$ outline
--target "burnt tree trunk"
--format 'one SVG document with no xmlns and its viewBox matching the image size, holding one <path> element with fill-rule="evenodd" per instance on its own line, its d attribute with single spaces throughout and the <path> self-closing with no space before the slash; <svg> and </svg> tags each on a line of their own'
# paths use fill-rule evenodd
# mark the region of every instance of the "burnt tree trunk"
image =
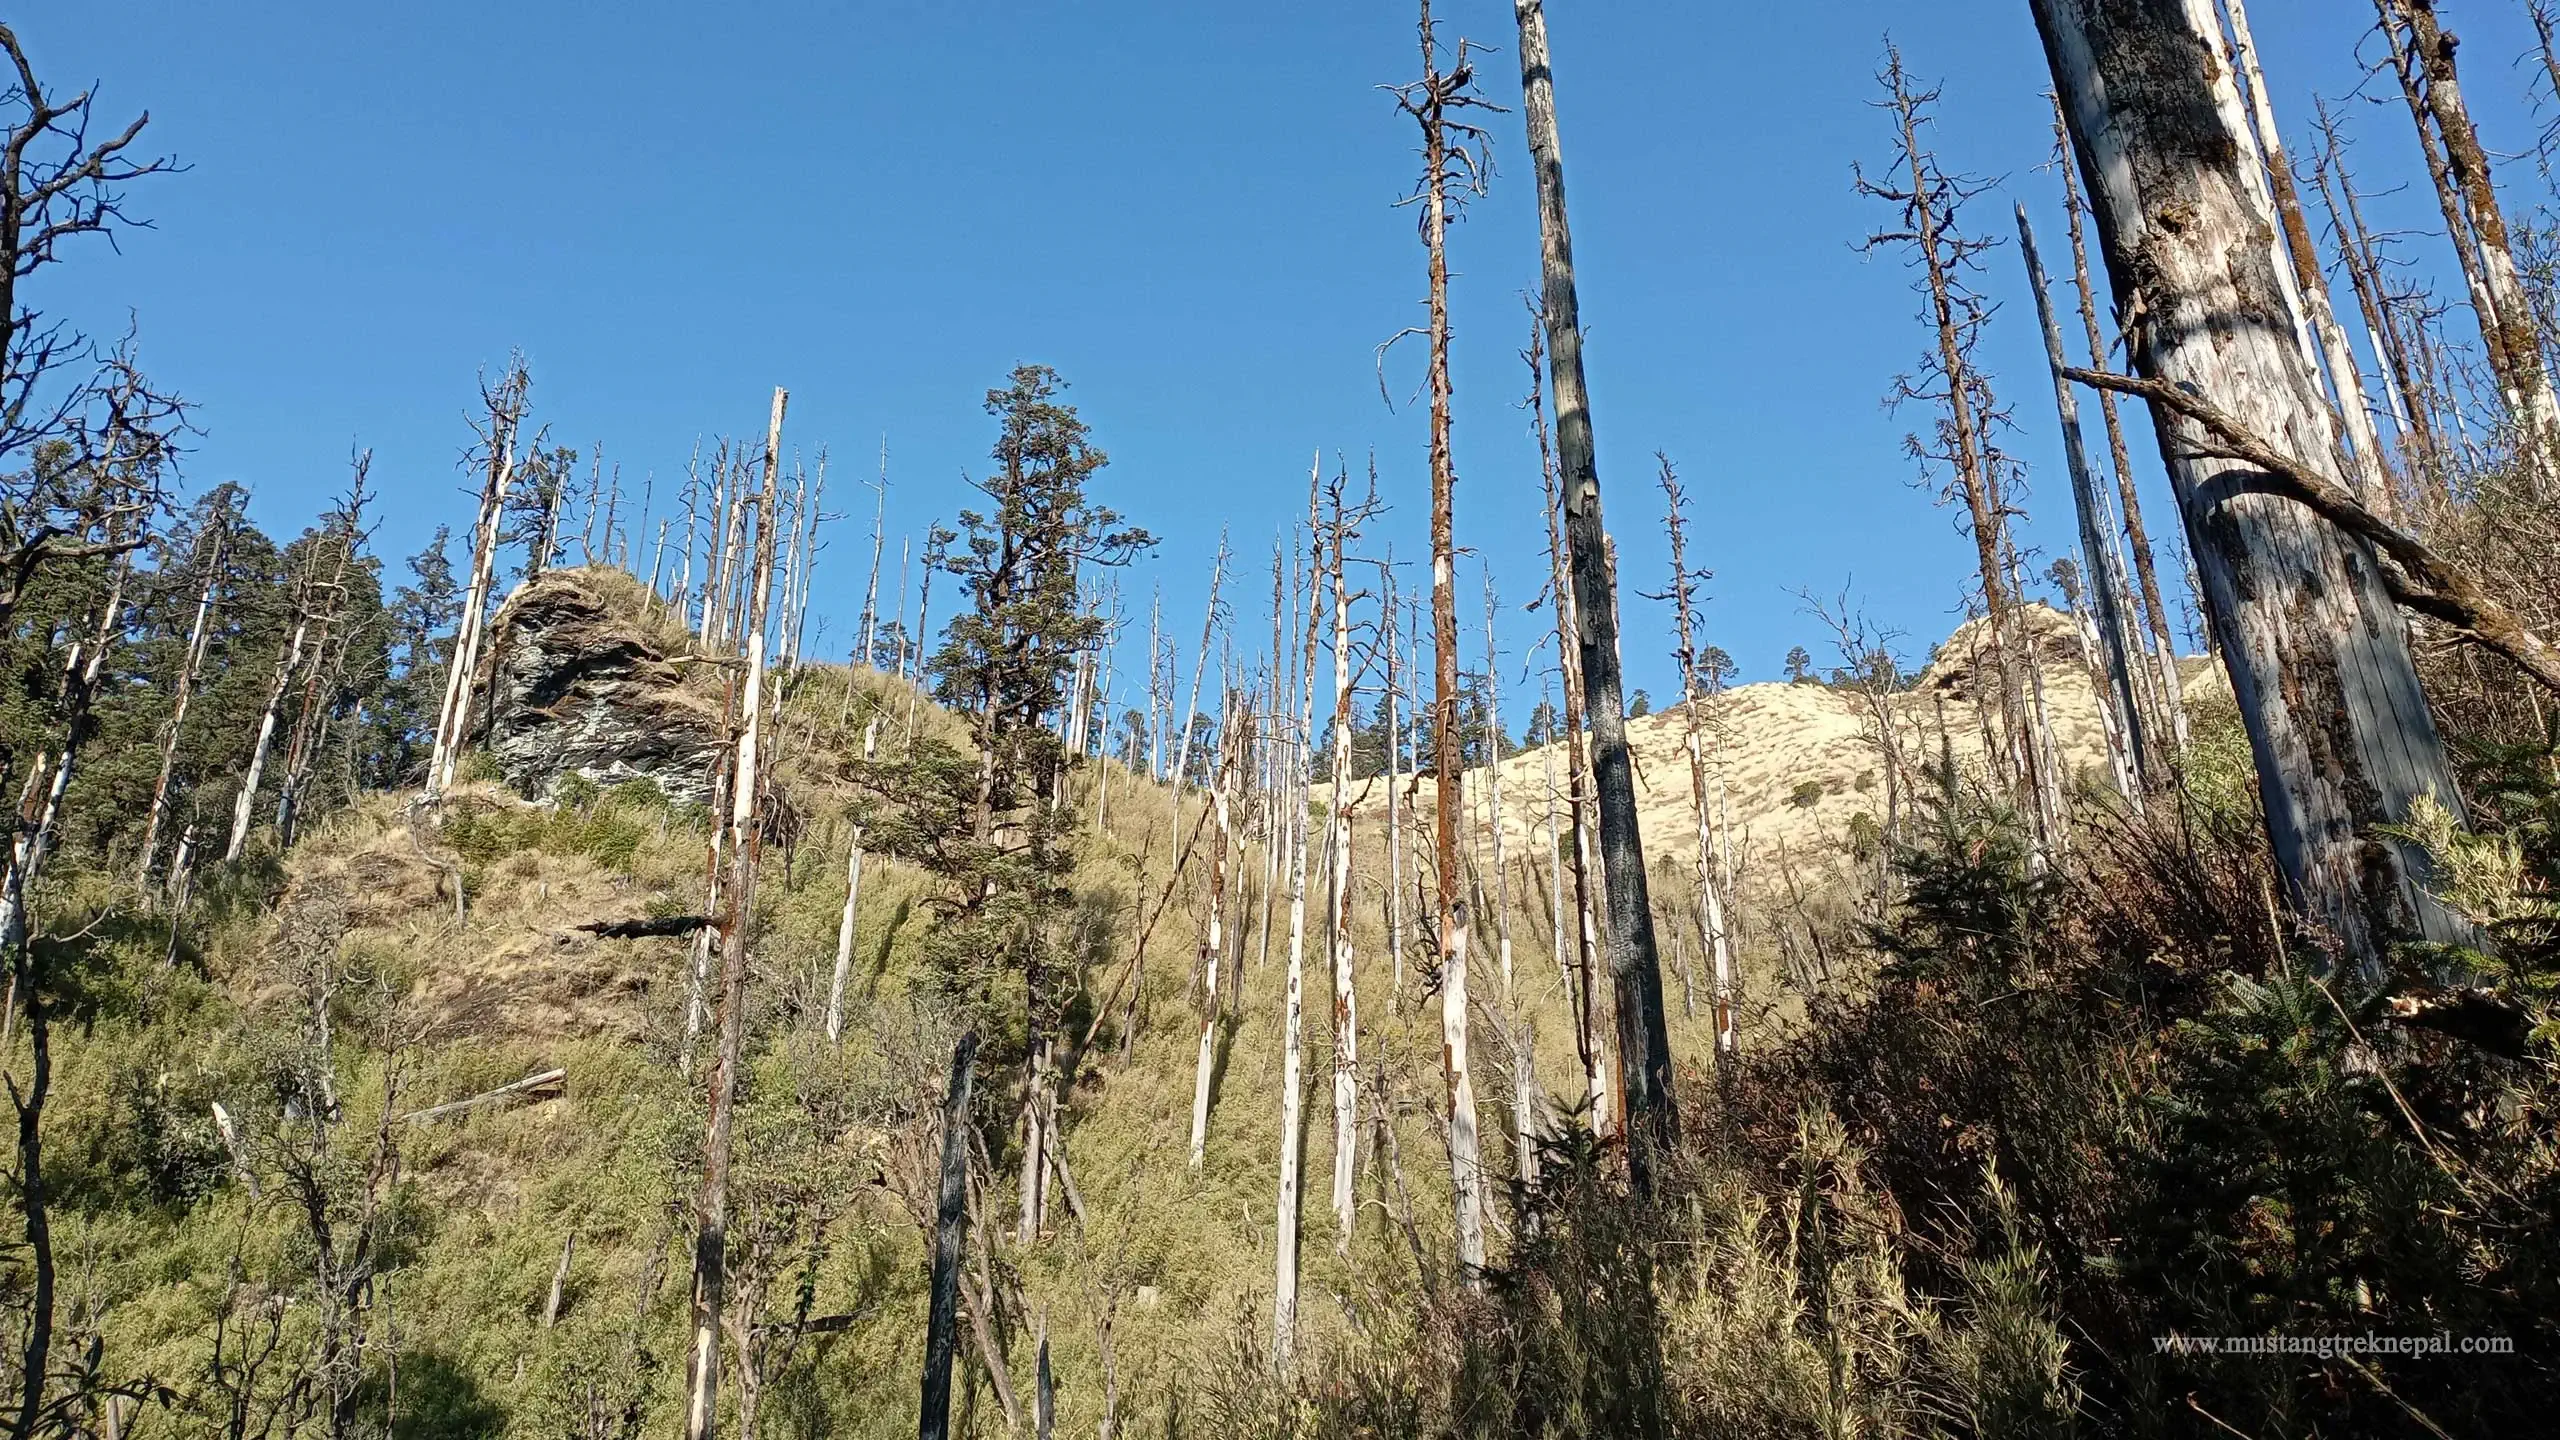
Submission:
<svg viewBox="0 0 2560 1440">
<path fill-rule="evenodd" d="M 1608 567 L 1591 420 L 1582 363 L 1580 325 L 1542 0 L 1515 0 L 1527 125 L 1537 183 L 1542 245 L 1544 309 L 1564 518 L 1576 621 L 1581 680 L 1588 710 L 1607 910 L 1606 944 L 1617 1000 L 1618 1088 L 1625 1113 L 1646 1125 L 1655 1144 L 1668 1143 L 1677 1133 L 1663 994 L 1629 754 L 1625 738 L 1614 577 Z M 1646 1171 L 1641 1146 L 1630 1146 L 1640 1184 Z"/>
<path fill-rule="evenodd" d="M 956 1349 L 963 1238 L 967 1222 L 968 1117 L 977 1039 L 975 1031 L 964 1034 L 956 1045 L 942 1113 L 943 1139 L 919 1423 L 919 1440 L 946 1440 L 950 1432 L 951 1373 Z"/>
</svg>

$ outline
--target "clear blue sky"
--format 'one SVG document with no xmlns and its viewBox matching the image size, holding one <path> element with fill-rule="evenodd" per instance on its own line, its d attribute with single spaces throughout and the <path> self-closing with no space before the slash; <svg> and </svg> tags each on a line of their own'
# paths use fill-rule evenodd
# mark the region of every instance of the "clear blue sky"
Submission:
<svg viewBox="0 0 2560 1440">
<path fill-rule="evenodd" d="M 222 5 L 60 0 L 12 20 L 54 84 L 100 79 L 104 116 L 151 110 L 150 140 L 194 166 L 134 196 L 157 230 L 82 249 L 30 299 L 112 333 L 132 311 L 148 365 L 199 406 L 189 483 L 245 482 L 270 529 L 293 531 L 342 483 L 350 444 L 371 446 L 387 498 L 381 545 L 394 564 L 440 522 L 468 525 L 459 458 L 477 373 L 522 346 L 553 437 L 658 476 L 662 504 L 697 435 L 760 432 L 769 387 L 791 387 L 790 444 L 834 450 L 836 508 L 868 510 L 852 483 L 890 441 L 892 539 L 956 508 L 991 439 L 979 399 L 1018 360 L 1056 365 L 1112 458 L 1102 495 L 1166 542 L 1129 580 L 1138 621 L 1157 578 L 1187 651 L 1221 527 L 1245 556 L 1238 641 L 1265 634 L 1271 537 L 1302 509 L 1310 453 L 1379 454 L 1399 558 L 1422 554 L 1427 494 L 1415 344 L 1389 363 L 1398 409 L 1381 404 L 1372 349 L 1421 314 L 1423 258 L 1403 196 L 1415 170 L 1413 129 L 1377 87 L 1416 72 L 1413 17 L 1403 4 L 921 3 Z M 1659 589 L 1668 559 L 1650 453 L 1670 451 L 1695 494 L 1695 550 L 1714 571 L 1709 632 L 1757 679 L 1817 632 L 1791 591 L 1855 589 L 1916 655 L 1955 624 L 1970 544 L 1919 488 L 1880 396 L 1926 341 L 1900 263 L 1854 250 L 1883 209 L 1852 194 L 1850 163 L 1890 155 L 1873 79 L 1887 29 L 1945 95 L 1938 147 L 1950 167 L 2008 180 L 1970 212 L 1973 227 L 2005 236 L 2014 195 L 2061 247 L 2040 54 L 2024 0 L 1834 0 L 1763 6 L 1557 0 L 1551 18 L 1607 511 L 1630 589 Z M 1537 245 L 1507 2 L 1442 0 L 1445 35 L 1485 39 L 1499 174 L 1453 237 L 1460 542 L 1491 560 L 1509 603 L 1530 599 L 1544 572 L 1535 458 L 1517 402 Z M 2031 541 L 2062 554 L 2072 525 L 2039 350 L 2013 247 L 1988 260 L 2004 309 L 1983 352 L 2021 424 L 2009 443 L 2033 467 Z M 2366 8 L 2336 0 L 2256 0 L 2253 17 L 2288 134 L 2307 139 L 2310 94 L 2352 88 Z M 2521 152 L 2532 140 L 2520 5 L 2446 0 L 2489 143 Z M 861 602 L 868 516 L 837 522 L 817 589 L 834 650 Z M 2368 187 L 2415 177 L 2415 152 L 2398 102 L 2349 107 Z M 1634 684 L 1672 691 L 1664 608 L 1627 596 Z M 2155 535 L 2175 527 L 2148 448 L 2140 454 Z M 1512 656 L 1545 630 L 1512 604 L 1503 625 Z M 2416 194 L 2379 202 L 2396 220 L 2431 223 Z M 2522 204 L 2542 191 L 2523 162 L 2503 176 Z M 1462 614 L 1481 613 L 1471 566 Z"/>
</svg>

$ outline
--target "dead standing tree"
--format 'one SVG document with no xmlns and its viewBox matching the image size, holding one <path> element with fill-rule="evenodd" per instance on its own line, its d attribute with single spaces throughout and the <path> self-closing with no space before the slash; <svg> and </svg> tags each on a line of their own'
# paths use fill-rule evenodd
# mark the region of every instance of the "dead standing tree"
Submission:
<svg viewBox="0 0 2560 1440">
<path fill-rule="evenodd" d="M 1706 745 L 1708 687 L 1702 680 L 1696 587 L 1709 573 L 1687 563 L 1685 493 L 1671 459 L 1657 451 L 1671 547 L 1672 581 L 1670 589 L 1656 599 L 1668 599 L 1674 607 L 1677 641 L 1674 657 L 1680 668 L 1682 687 L 1683 737 L 1691 780 L 1696 844 L 1695 880 L 1699 893 L 1701 933 L 1711 956 L 1714 1044 L 1718 1065 L 1729 1068 L 1738 1057 L 1737 987 L 1716 866 Z M 1894 777 L 1888 772 L 1888 796 L 1893 794 Z"/>
<path fill-rule="evenodd" d="M 1608 561 L 1589 405 L 1582 363 L 1582 340 L 1542 0 L 1515 0 L 1528 139 L 1536 174 L 1542 244 L 1543 308 L 1555 417 L 1563 521 L 1569 561 L 1580 675 L 1589 722 L 1603 878 L 1608 900 L 1607 949 L 1616 993 L 1619 1064 L 1617 1102 L 1631 1118 L 1644 1121 L 1652 1144 L 1668 1144 L 1677 1134 L 1663 994 L 1623 712 L 1615 579 Z M 1629 1146 L 1636 1183 L 1649 1184 L 1643 1145 Z"/>
<path fill-rule="evenodd" d="M 727 852 L 731 870 L 717 927 L 721 962 L 716 1056 L 711 1080 L 693 1270 L 686 1423 L 686 1440 L 710 1440 L 716 1431 L 720 1331 L 726 1292 L 726 1249 L 735 1101 L 744 1054 L 748 936 L 761 851 L 763 783 L 759 768 L 764 714 L 761 691 L 766 671 L 766 631 L 775 560 L 779 449 L 788 393 L 778 386 L 773 395 L 761 486 L 753 501 L 754 559 L 740 639 L 744 676 L 738 706 L 727 823 Z"/>
<path fill-rule="evenodd" d="M 1905 446 L 1925 471 L 1941 466 L 1966 510 L 1999 683 L 2001 732 L 2006 778 L 2032 806 L 2040 854 L 2058 846 L 2059 792 L 2036 737 L 2028 700 L 2030 649 L 2009 578 L 2008 505 L 2001 481 L 2004 464 L 1987 433 L 2002 418 L 1974 355 L 1992 307 L 1971 283 L 1981 255 L 1997 242 L 1964 233 L 1957 220 L 1962 204 L 1990 188 L 1990 182 L 1946 172 L 1923 142 L 1939 92 L 1916 87 L 1897 49 L 1888 45 L 1885 69 L 1876 77 L 1887 94 L 1876 106 L 1891 112 L 1895 134 L 1894 178 L 1878 182 L 1857 171 L 1857 191 L 1895 206 L 1900 227 L 1877 231 L 1861 242 L 1864 250 L 1898 246 L 1910 252 L 1933 341 L 1917 373 L 1895 377 L 1889 404 L 1917 403 L 1939 408 L 1928 438 L 1908 436 Z"/>
<path fill-rule="evenodd" d="M 432 746 L 424 798 L 431 803 L 441 798 L 453 781 L 467 729 L 508 497 L 518 466 L 517 437 L 526 413 L 530 380 L 521 354 L 512 357 L 498 385 L 481 387 L 487 427 L 482 430 L 484 479 L 474 537 L 471 575 L 449 660 L 446 690 Z"/>
<path fill-rule="evenodd" d="M 1479 1283 L 1484 1260 L 1484 1181 L 1468 1043 L 1468 923 L 1459 853 L 1459 828 L 1463 807 L 1453 516 L 1454 468 L 1451 447 L 1450 331 L 1446 237 L 1453 206 L 1484 192 L 1488 171 L 1483 155 L 1487 132 L 1461 117 L 1470 110 L 1497 108 L 1472 93 L 1471 44 L 1460 39 L 1454 69 L 1443 72 L 1429 0 L 1421 0 L 1419 30 L 1423 78 L 1391 90 L 1400 109 L 1418 123 L 1423 149 L 1423 176 L 1411 202 L 1421 206 L 1420 228 L 1428 269 L 1432 585 L 1435 655 L 1433 734 L 1437 876 L 1437 955 L 1455 1224 L 1460 1268 L 1470 1284 Z"/>
<path fill-rule="evenodd" d="M 1573 883 L 1573 961 L 1567 963 L 1559 892 L 1553 956 L 1564 971 L 1575 1024 L 1576 1047 L 1586 1080 L 1590 1126 L 1598 1138 L 1613 1133 L 1608 1039 L 1599 1022 L 1598 976 L 1601 945 L 1595 898 L 1597 871 L 1590 812 L 1595 788 L 1591 774 L 1572 587 L 1561 527 L 1557 473 L 1546 416 L 1542 369 L 1545 345 L 1534 303 L 1531 344 L 1521 354 L 1529 369 L 1531 386 L 1527 400 L 1538 445 L 1544 486 L 1550 578 L 1548 597 L 1553 609 L 1559 683 L 1563 699 L 1560 737 L 1567 750 L 1566 800 L 1573 833 L 1569 852 Z M 1552 803 L 1554 787 L 1550 754 L 1548 781 Z"/>
<path fill-rule="evenodd" d="M 2252 745 L 2272 847 L 2298 912 L 2334 933 L 2348 961 L 2378 971 L 2391 938 L 2413 930 L 2435 940 L 2459 940 L 2464 927 L 2419 884 L 2418 858 L 2373 828 L 2406 820 L 2418 797 L 2458 795 L 2374 552 L 2286 494 L 2264 465 L 2231 458 L 2232 446 L 2155 394 L 2152 416 L 2180 504 L 2205 601 Z M 2319 387 L 2284 317 L 2273 221 L 2244 166 L 2246 117 L 2228 71 L 2194 13 L 2154 0 L 2033 0 L 2033 10 L 2067 114 L 2136 373 L 2168 393 L 2203 398 L 2338 486 Z"/>
<path fill-rule="evenodd" d="M 197 547 L 200 574 L 197 601 L 162 737 L 162 752 L 138 856 L 136 883 L 147 891 L 163 828 L 170 809 L 170 795 L 183 728 L 206 652 L 215 602 L 229 552 L 232 503 L 237 491 L 225 490 Z"/>
<path fill-rule="evenodd" d="M 2480 324 L 2485 354 L 2513 425 L 2530 500 L 2549 500 L 2560 488 L 2560 407 L 2540 342 L 2540 328 L 2516 260 L 2488 158 L 2460 90 L 2455 61 L 2458 37 L 2442 28 L 2432 0 L 2374 0 L 2380 25 L 2393 50 L 2392 64 L 2413 119 Z"/>
<path fill-rule="evenodd" d="M 2101 390 L 2099 398 L 2122 524 L 2150 640 L 2149 657 L 2156 710 L 2165 722 L 2166 735 L 2182 752 L 2189 733 L 2172 624 L 2165 606 L 2115 393 Z M 2058 95 L 2048 92 L 2054 106 L 2054 164 L 2063 179 L 2075 284 L 2084 333 L 2093 366 L 2105 368 L 2109 351 L 2102 334 L 2088 262 L 2083 217 L 2088 212 L 2071 159 L 2067 119 Z"/>
<path fill-rule="evenodd" d="M 2067 361 L 2060 330 L 2052 308 L 2047 281 L 2024 204 L 2015 207 L 2021 251 L 2035 301 L 2052 375 L 2067 470 L 2078 516 L 2080 540 L 2092 587 L 2101 663 L 2122 720 L 2122 764 L 2132 783 L 2126 797 L 2138 812 L 2143 798 L 2167 777 L 2153 748 L 2157 737 L 2147 723 L 2137 656 L 2140 652 L 2128 612 L 2130 596 L 2102 491 L 2097 487 L 2085 452 L 2076 392 L 2064 375 Z"/>
</svg>

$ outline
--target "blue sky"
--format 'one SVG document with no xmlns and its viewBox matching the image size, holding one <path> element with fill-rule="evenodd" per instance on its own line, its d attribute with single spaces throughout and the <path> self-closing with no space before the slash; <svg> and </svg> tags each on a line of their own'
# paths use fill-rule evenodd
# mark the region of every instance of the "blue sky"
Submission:
<svg viewBox="0 0 2560 1440">
<path fill-rule="evenodd" d="M 1101 495 L 1165 543 L 1127 582 L 1138 619 L 1156 582 L 1186 648 L 1196 636 L 1210 552 L 1225 527 L 1245 558 L 1238 643 L 1264 634 L 1272 535 L 1302 510 L 1310 454 L 1378 455 L 1399 558 L 1423 554 L 1427 498 L 1418 344 L 1390 358 L 1394 411 L 1381 402 L 1372 351 L 1422 314 L 1423 256 L 1403 196 L 1415 166 L 1413 129 L 1377 87 L 1415 73 L 1414 17 L 1398 4 L 914 3 L 215 5 L 83 0 L 13 22 L 53 83 L 100 80 L 104 116 L 151 110 L 150 138 L 194 167 L 133 197 L 158 226 L 49 273 L 32 301 L 110 333 L 132 312 L 149 366 L 199 406 L 189 483 L 245 482 L 270 529 L 294 530 L 342 483 L 350 444 L 372 447 L 392 558 L 469 513 L 457 467 L 477 373 L 523 348 L 552 437 L 657 477 L 662 504 L 697 436 L 759 433 L 770 386 L 792 388 L 790 444 L 835 455 L 837 524 L 816 587 L 834 649 L 862 601 L 869 502 L 853 488 L 887 437 L 892 540 L 959 506 L 992 438 L 979 399 L 1018 360 L 1056 365 L 1113 461 Z M 1832 0 L 1769 7 L 1619 0 L 1554 6 L 1551 22 L 1608 517 L 1629 589 L 1659 589 L 1668 563 L 1651 452 L 1669 451 L 1694 494 L 1694 553 L 1716 571 L 1707 623 L 1752 679 L 1818 635 L 1793 592 L 1846 586 L 1917 655 L 1955 624 L 1971 546 L 1915 479 L 1882 394 L 1926 343 L 1901 264 L 1854 249 L 1883 208 L 1852 193 L 1850 164 L 1890 158 L 1873 79 L 1889 29 L 1915 72 L 1944 84 L 1939 150 L 1949 167 L 2007 180 L 1969 213 L 1975 229 L 2006 235 L 2013 196 L 2062 247 L 2040 53 L 2023 0 Z M 1507 3 L 1443 0 L 1444 35 L 1485 39 L 1498 175 L 1454 233 L 1459 539 L 1495 568 L 1512 671 L 1544 620 L 1518 612 L 1544 575 L 1536 461 L 1518 401 L 1537 242 Z M 2020 424 L 2008 443 L 2032 468 L 2030 540 L 2061 554 L 2073 533 L 2040 352 L 2013 246 L 1992 254 L 1987 287 L 2006 302 L 1983 352 Z M 2307 140 L 2311 95 L 2353 88 L 2365 7 L 2332 0 L 2256 0 L 2252 14 L 2287 134 Z M 2448 0 L 2475 109 L 2492 146 L 2523 152 L 2534 136 L 2520 5 Z M 2417 174 L 2397 95 L 2389 106 L 2348 105 L 2362 183 L 2376 191 Z M 1673 690 L 1664 608 L 1627 596 L 1630 683 Z M 2389 224 L 2429 225 L 2433 204 L 2416 192 L 2376 200 Z M 2175 528 L 2149 452 L 2138 453 L 2155 537 Z M 2529 163 L 2503 174 L 2520 207 L 2544 193 Z M 1462 588 L 1471 633 L 1481 604 L 1471 566 Z"/>
</svg>

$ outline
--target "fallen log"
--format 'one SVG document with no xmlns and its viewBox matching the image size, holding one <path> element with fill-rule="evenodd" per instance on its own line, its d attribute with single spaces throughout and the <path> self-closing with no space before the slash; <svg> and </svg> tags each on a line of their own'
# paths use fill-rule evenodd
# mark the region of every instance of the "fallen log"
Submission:
<svg viewBox="0 0 2560 1440">
<path fill-rule="evenodd" d="M 407 1113 L 400 1118 L 405 1122 L 421 1122 L 514 1098 L 543 1099 L 557 1098 L 565 1088 L 566 1070 L 556 1068 L 534 1074 L 489 1091 L 460 1100 Z"/>
</svg>

